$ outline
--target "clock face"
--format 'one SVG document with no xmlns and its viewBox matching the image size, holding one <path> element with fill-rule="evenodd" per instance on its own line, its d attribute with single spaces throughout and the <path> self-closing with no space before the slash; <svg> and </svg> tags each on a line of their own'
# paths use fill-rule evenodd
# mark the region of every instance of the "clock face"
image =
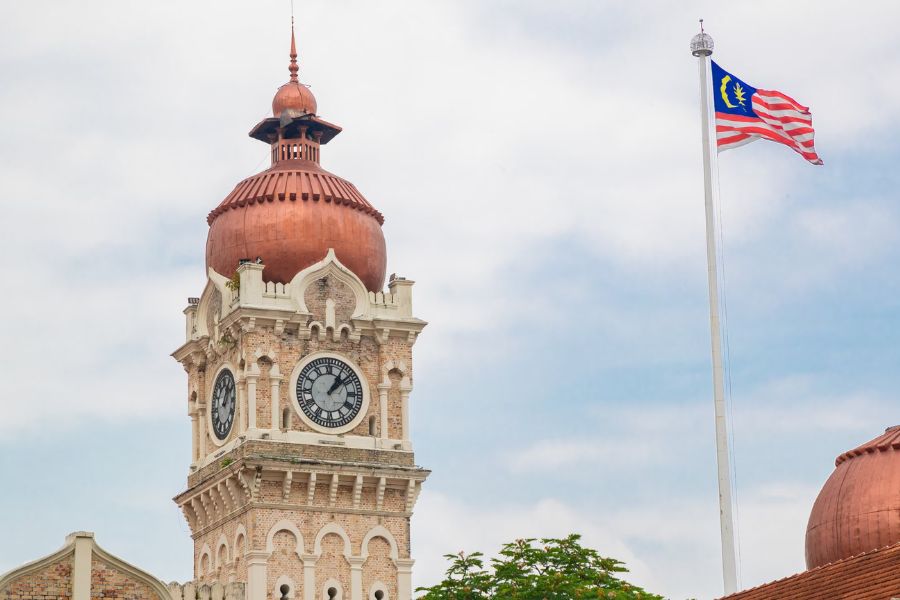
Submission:
<svg viewBox="0 0 900 600">
<path fill-rule="evenodd" d="M 230 432 L 234 419 L 236 404 L 236 394 L 234 378 L 231 372 L 227 369 L 223 369 L 216 378 L 212 396 L 211 409 L 211 417 L 213 432 L 218 440 L 224 440 Z"/>
<path fill-rule="evenodd" d="M 354 369 L 340 359 L 329 357 L 321 357 L 312 360 L 302 368 L 297 379 L 296 394 L 299 405 L 304 414 L 313 422 L 323 427 L 332 428 L 342 427 L 350 423 L 360 412 L 363 402 L 363 389 L 359 377 Z"/>
</svg>

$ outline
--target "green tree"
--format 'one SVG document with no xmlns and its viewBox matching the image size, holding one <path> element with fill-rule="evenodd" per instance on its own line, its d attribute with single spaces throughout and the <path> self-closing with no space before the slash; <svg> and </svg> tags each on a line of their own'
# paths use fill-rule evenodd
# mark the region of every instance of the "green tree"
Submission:
<svg viewBox="0 0 900 600">
<path fill-rule="evenodd" d="M 504 545 L 498 557 L 491 560 L 487 569 L 481 553 L 446 555 L 450 563 L 444 580 L 435 586 L 418 588 L 416 592 L 425 592 L 418 600 L 567 600 L 590 599 L 629 600 L 662 600 L 662 597 L 647 592 L 618 578 L 616 574 L 628 572 L 622 563 L 614 559 L 602 557 L 595 550 L 581 546 L 579 535 L 574 534 L 562 539 L 521 539 Z"/>
</svg>

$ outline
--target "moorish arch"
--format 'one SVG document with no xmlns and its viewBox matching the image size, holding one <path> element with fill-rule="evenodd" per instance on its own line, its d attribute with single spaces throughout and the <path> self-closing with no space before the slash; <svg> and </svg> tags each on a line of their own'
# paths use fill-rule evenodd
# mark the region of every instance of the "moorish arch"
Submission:
<svg viewBox="0 0 900 600">
<path fill-rule="evenodd" d="M 268 532 L 266 540 L 266 552 L 270 553 L 274 551 L 274 541 L 275 535 L 281 531 L 288 531 L 294 535 L 296 542 L 296 554 L 301 560 L 304 553 L 304 539 L 302 534 L 298 528 L 293 522 L 286 519 L 282 519 L 273 525 Z"/>
<path fill-rule="evenodd" d="M 368 558 L 369 554 L 368 546 L 370 541 L 376 537 L 380 537 L 386 540 L 390 547 L 390 558 L 395 561 L 399 559 L 399 549 L 395 538 L 391 532 L 381 525 L 379 525 L 369 530 L 363 540 L 361 550 L 361 555 L 363 559 Z"/>
<path fill-rule="evenodd" d="M 224 567 L 230 562 L 230 555 L 228 543 L 224 533 L 221 533 L 215 545 L 216 550 L 214 555 L 215 561 L 213 572 Z"/>
<path fill-rule="evenodd" d="M 345 530 L 338 523 L 332 522 L 322 527 L 319 531 L 316 537 L 314 547 L 314 554 L 321 557 L 322 551 L 322 541 L 327 535 L 332 534 L 338 535 L 344 541 L 344 548 L 343 555 L 349 559 L 352 554 L 351 541 Z"/>
</svg>

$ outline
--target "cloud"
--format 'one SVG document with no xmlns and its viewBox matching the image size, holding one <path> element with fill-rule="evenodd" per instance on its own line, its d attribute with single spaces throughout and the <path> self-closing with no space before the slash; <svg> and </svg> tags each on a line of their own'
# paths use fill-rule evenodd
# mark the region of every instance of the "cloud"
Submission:
<svg viewBox="0 0 900 600">
<path fill-rule="evenodd" d="M 718 523 L 714 495 L 699 497 L 682 490 L 629 505 L 602 499 L 598 505 L 586 506 L 550 495 L 533 502 L 522 501 L 515 498 L 493 498 L 487 503 L 463 503 L 447 495 L 426 490 L 421 494 L 413 521 L 413 543 L 417 560 L 414 576 L 415 586 L 430 585 L 441 580 L 446 567 L 445 554 L 479 551 L 493 557 L 502 544 L 523 537 L 560 537 L 576 532 L 583 535 L 583 543 L 604 555 L 622 560 L 630 572 L 623 578 L 669 598 L 714 597 L 721 595 L 721 574 Z M 805 524 L 818 488 L 791 483 L 773 482 L 747 491 L 740 503 L 740 562 L 742 588 L 752 587 L 802 570 Z"/>
</svg>

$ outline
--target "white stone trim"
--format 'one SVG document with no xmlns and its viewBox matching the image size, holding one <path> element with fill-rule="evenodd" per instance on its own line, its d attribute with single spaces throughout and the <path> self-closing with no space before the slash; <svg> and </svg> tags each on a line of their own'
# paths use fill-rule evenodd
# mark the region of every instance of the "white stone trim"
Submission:
<svg viewBox="0 0 900 600">
<path fill-rule="evenodd" d="M 302 562 L 302 557 L 304 553 L 304 539 L 302 534 L 298 528 L 293 522 L 286 519 L 282 519 L 273 525 L 269 531 L 266 538 L 266 552 L 270 553 L 274 551 L 274 538 L 277 533 L 281 531 L 287 531 L 292 533 L 295 537 L 297 544 L 295 551 L 298 557 Z"/>
<path fill-rule="evenodd" d="M 168 589 L 164 583 L 148 573 L 110 554 L 97 545 L 92 539 L 92 548 L 94 556 L 119 571 L 126 573 L 135 579 L 149 586 L 152 590 L 158 594 L 159 598 L 169 600 L 171 596 Z"/>
<path fill-rule="evenodd" d="M 238 376 L 238 372 L 230 362 L 224 361 L 215 372 L 213 377 L 207 380 L 209 388 L 205 393 L 206 405 L 206 437 L 218 448 L 220 448 L 237 437 L 238 421 L 240 417 L 238 404 L 240 400 L 238 390 L 239 383 Z M 212 418 L 212 395 L 214 391 L 216 381 L 220 373 L 226 369 L 230 370 L 235 386 L 235 415 L 231 425 L 231 429 L 224 440 L 219 440 L 215 434 L 213 429 Z"/>
<path fill-rule="evenodd" d="M 349 537 L 343 528 L 335 522 L 331 522 L 322 527 L 317 534 L 314 544 L 314 553 L 318 558 L 322 553 L 321 543 L 325 536 L 331 534 L 335 534 L 342 538 L 344 542 L 344 556 L 349 559 L 351 556 L 351 542 Z"/>
<path fill-rule="evenodd" d="M 90 600 L 92 583 L 91 579 L 92 563 L 94 558 L 146 585 L 162 600 L 172 600 L 172 595 L 164 583 L 146 572 L 108 553 L 96 544 L 93 533 L 81 531 L 67 535 L 64 547 L 50 555 L 25 564 L 0 576 L 0 590 L 2 590 L 15 580 L 34 573 L 73 556 L 71 573 L 72 593 L 71 600 Z"/>
<path fill-rule="evenodd" d="M 277 580 L 272 591 L 274 600 L 279 600 L 282 596 L 280 589 L 281 585 L 287 584 L 290 588 L 287 596 L 289 599 L 293 599 L 297 598 L 296 591 L 296 585 L 293 579 L 286 575 L 281 575 Z"/>
<path fill-rule="evenodd" d="M 47 556 L 27 563 L 10 571 L 0 576 L 0 591 L 14 580 L 26 575 L 39 571 L 68 557 L 69 555 L 74 554 L 75 548 L 75 540 L 70 536 L 71 539 L 67 538 L 66 543 L 61 549 Z"/>
<path fill-rule="evenodd" d="M 368 292 L 361 280 L 338 260 L 333 249 L 331 247 L 324 258 L 316 264 L 310 266 L 296 274 L 289 284 L 292 296 L 298 307 L 298 312 L 308 313 L 309 311 L 305 303 L 305 291 L 312 282 L 324 276 L 332 276 L 349 287 L 356 297 L 356 305 L 353 311 L 352 318 L 369 318 L 370 306 Z"/>
<path fill-rule="evenodd" d="M 231 554 L 226 536 L 222 532 L 215 545 L 215 552 L 214 556 L 215 562 L 215 568 L 223 567 L 231 562 L 230 558 Z M 225 564 L 219 564 L 219 550 L 224 546 L 225 548 Z"/>
<path fill-rule="evenodd" d="M 328 592 L 329 588 L 334 588 L 337 590 L 337 594 L 334 598 L 334 600 L 343 600 L 343 589 L 341 584 L 337 579 L 331 578 L 324 582 L 321 591 L 321 598 L 324 600 L 329 600 Z"/>
<path fill-rule="evenodd" d="M 331 435 L 338 435 L 352 430 L 358 426 L 367 415 L 370 401 L 369 382 L 360 368 L 347 356 L 331 352 L 316 352 L 306 356 L 294 366 L 289 381 L 289 391 L 291 402 L 295 412 L 306 425 L 318 432 Z M 333 428 L 322 427 L 309 419 L 300 407 L 296 389 L 299 376 L 303 368 L 310 363 L 318 358 L 331 358 L 339 360 L 345 363 L 355 372 L 361 383 L 363 398 L 359 412 L 351 422 L 341 427 Z"/>
<path fill-rule="evenodd" d="M 197 558 L 196 573 L 200 576 L 213 572 L 214 567 L 214 558 L 208 543 L 204 543 Z M 208 569 L 204 571 L 202 569 L 204 555 L 208 557 Z"/>
<path fill-rule="evenodd" d="M 365 559 L 369 557 L 368 546 L 369 542 L 376 537 L 384 538 L 390 544 L 390 558 L 395 561 L 399 559 L 399 552 L 398 545 L 395 538 L 391 532 L 382 525 L 378 525 L 369 530 L 362 542 L 361 551 L 361 556 Z"/>
<path fill-rule="evenodd" d="M 239 523 L 236 528 L 233 540 L 232 552 L 234 556 L 232 556 L 232 561 L 237 557 L 238 541 L 242 535 L 244 539 L 244 555 L 249 550 L 248 537 L 245 527 L 243 523 Z"/>
<path fill-rule="evenodd" d="M 387 591 L 387 587 L 384 583 L 379 580 L 377 580 L 370 585 L 369 591 L 367 596 L 368 600 L 377 600 L 375 594 L 379 590 L 383 592 L 384 596 L 383 596 L 382 600 L 391 600 Z"/>
</svg>

